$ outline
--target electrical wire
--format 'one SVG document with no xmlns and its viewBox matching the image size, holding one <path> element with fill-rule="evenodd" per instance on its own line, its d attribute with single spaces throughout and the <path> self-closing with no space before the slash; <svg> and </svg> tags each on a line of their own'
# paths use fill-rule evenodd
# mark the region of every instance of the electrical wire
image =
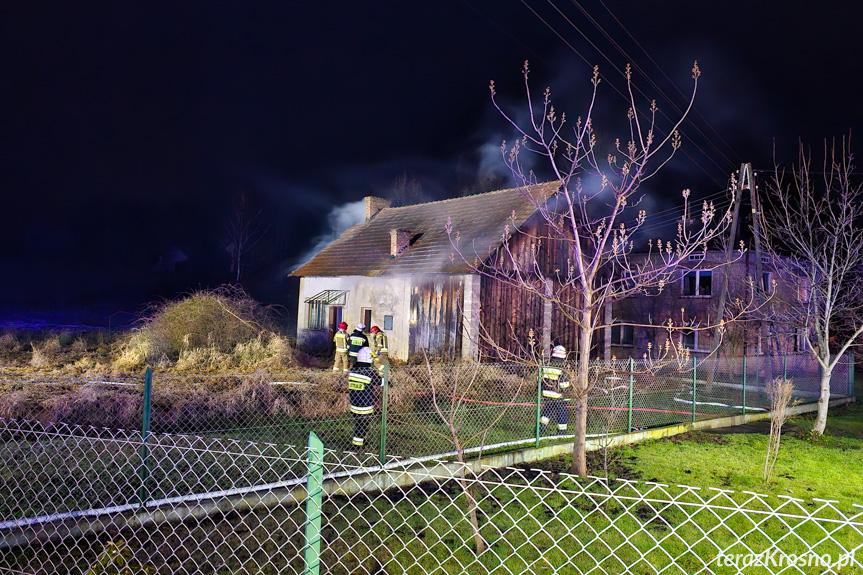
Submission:
<svg viewBox="0 0 863 575">
<path fill-rule="evenodd" d="M 616 41 L 577 0 L 570 0 L 618 52 L 631 63 L 634 68 L 672 107 L 679 116 L 683 112 L 653 79 L 651 75 L 641 68 L 635 59 L 628 54 Z M 730 165 L 734 165 L 734 162 L 712 143 L 691 118 L 687 118 L 688 122 L 716 153 L 722 157 Z M 659 67 L 648 54 L 647 56 L 659 70 L 662 74 L 675 88 L 682 97 L 687 98 L 682 92 Z M 632 39 L 632 36 L 615 16 L 615 20 Z M 639 45 L 642 51 L 647 52 Z M 579 31 L 584 37 L 584 32 Z M 608 60 L 604 53 L 602 55 Z M 721 170 L 720 165 L 716 164 Z"/>
<path fill-rule="evenodd" d="M 553 27 L 550 23 L 528 4 L 527 0 L 521 0 L 522 4 L 529 10 L 548 28 L 577 55 L 587 64 L 592 67 L 592 65 L 584 55 L 583 55 L 568 42 L 558 30 Z M 557 7 L 552 0 L 546 0 L 582 37 L 614 67 L 613 63 L 609 57 L 599 48 Z M 717 185 L 722 185 L 712 174 L 708 172 L 700 162 L 696 162 L 685 150 L 681 152 L 700 170 L 708 177 L 714 181 Z M 690 139 L 689 141 L 699 152 L 719 169 L 725 171 L 722 167 L 694 141 Z M 607 79 L 613 90 L 619 94 L 625 101 L 630 102 L 629 98 L 611 82 L 609 78 L 602 74 L 600 76 Z M 633 84 L 636 91 L 646 98 L 648 97 L 638 86 Z M 665 113 L 660 107 L 659 113 L 670 122 L 674 123 Z"/>
<path fill-rule="evenodd" d="M 684 94 L 650 55 L 608 7 L 603 0 L 597 0 L 601 4 L 627 35 L 646 56 L 654 66 L 682 97 L 686 97 Z M 696 113 L 734 156 L 737 164 L 742 163 L 742 161 L 737 154 L 733 147 L 725 141 L 716 129 L 714 129 L 704 116 L 696 109 Z"/>
</svg>

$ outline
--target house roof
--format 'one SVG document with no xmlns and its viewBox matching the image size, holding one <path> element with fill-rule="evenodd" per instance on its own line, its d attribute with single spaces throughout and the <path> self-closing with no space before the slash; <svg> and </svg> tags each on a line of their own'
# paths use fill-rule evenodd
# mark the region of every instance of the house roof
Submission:
<svg viewBox="0 0 863 575">
<path fill-rule="evenodd" d="M 475 253 L 484 256 L 501 244 L 504 226 L 512 223 L 512 214 L 517 225 L 522 224 L 537 211 L 537 205 L 543 205 L 559 188 L 559 183 L 551 182 L 520 188 L 514 188 L 452 199 L 381 210 L 368 221 L 353 226 L 327 247 L 293 272 L 292 276 L 377 276 L 395 274 L 439 273 L 466 273 L 472 270 L 454 250 L 446 231 L 447 220 L 451 217 L 453 233 L 459 232 L 462 254 L 471 261 Z M 408 230 L 412 245 L 395 257 L 391 256 L 391 233 L 394 230 Z"/>
</svg>

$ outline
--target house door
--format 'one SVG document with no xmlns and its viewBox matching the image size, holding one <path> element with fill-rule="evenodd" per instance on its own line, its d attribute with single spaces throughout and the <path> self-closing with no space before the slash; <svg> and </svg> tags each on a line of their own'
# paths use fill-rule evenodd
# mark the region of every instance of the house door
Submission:
<svg viewBox="0 0 863 575">
<path fill-rule="evenodd" d="M 342 322 L 342 306 L 329 306 L 328 311 L 328 340 L 331 347 L 334 347 L 333 337 L 338 328 L 338 324 Z"/>
<path fill-rule="evenodd" d="M 342 322 L 342 306 L 329 306 L 328 326 L 329 330 L 334 334 L 338 328 L 338 324 Z"/>
</svg>

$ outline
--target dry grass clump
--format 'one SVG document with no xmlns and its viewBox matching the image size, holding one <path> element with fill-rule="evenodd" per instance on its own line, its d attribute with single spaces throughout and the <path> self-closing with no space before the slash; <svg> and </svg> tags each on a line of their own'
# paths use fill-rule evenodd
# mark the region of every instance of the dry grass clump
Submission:
<svg viewBox="0 0 863 575">
<path fill-rule="evenodd" d="M 17 386 L 1 385 L 0 390 L 0 417 L 7 419 L 40 420 L 45 422 L 44 411 L 44 406 L 50 399 L 54 391 L 43 385 L 35 385 Z"/>
<path fill-rule="evenodd" d="M 139 370 L 146 365 L 172 367 L 179 371 L 221 371 L 235 369 L 258 369 L 297 364 L 297 357 L 284 338 L 274 332 L 270 309 L 260 304 L 237 288 L 224 287 L 216 290 L 199 291 L 176 301 L 165 302 L 151 308 L 149 315 L 143 319 L 141 327 L 124 340 L 117 351 L 114 367 L 117 372 L 130 372 Z"/>
<path fill-rule="evenodd" d="M 154 384 L 152 416 L 154 428 L 168 432 L 193 432 L 251 426 L 257 423 L 268 424 L 280 417 L 301 418 L 330 416 L 344 413 L 348 408 L 347 394 L 336 390 L 336 378 L 325 373 L 315 378 L 315 382 L 307 382 L 306 373 L 273 375 L 261 372 L 240 376 L 218 377 L 195 384 L 188 381 L 173 381 Z M 273 385 L 274 379 L 293 381 L 290 385 Z"/>
<path fill-rule="evenodd" d="M 55 366 L 63 350 L 59 337 L 55 335 L 46 339 L 39 343 L 31 343 L 32 349 L 32 353 L 30 361 L 30 366 L 37 369 L 42 369 Z"/>
<path fill-rule="evenodd" d="M 426 403 L 430 400 L 426 399 L 426 392 L 431 392 L 427 371 L 424 375 L 421 368 L 405 368 L 398 369 L 397 373 L 391 372 L 391 379 L 389 383 L 388 396 L 389 405 L 396 412 L 409 412 L 427 408 Z"/>
<path fill-rule="evenodd" d="M 25 332 L 8 331 L 0 335 L 0 368 L 19 372 L 26 377 L 32 377 L 39 373 L 43 376 L 61 377 L 68 375 L 101 375 L 109 372 L 110 355 L 103 333 L 96 331 L 79 331 L 66 330 L 59 332 Z"/>
<path fill-rule="evenodd" d="M 162 377 L 154 377 L 151 414 L 153 431 L 172 433 L 205 433 L 250 426 L 267 425 L 281 418 L 318 418 L 345 414 L 348 409 L 348 394 L 339 387 L 345 383 L 342 374 L 298 370 L 291 373 L 274 374 L 263 372 L 241 375 Z M 14 385 L 0 384 L 0 417 L 14 419 L 110 428 L 140 429 L 143 413 L 143 386 L 67 383 L 46 385 L 33 383 Z"/>
<path fill-rule="evenodd" d="M 42 419 L 48 418 L 51 422 L 61 422 L 73 425 L 91 425 L 99 427 L 134 429 L 140 427 L 142 419 L 142 395 L 128 389 L 91 384 L 75 386 L 66 393 L 51 397 L 44 405 L 45 410 Z"/>
<path fill-rule="evenodd" d="M 23 346 L 14 333 L 7 332 L 0 335 L 0 354 L 7 355 L 11 355 L 19 353 L 22 350 Z"/>
</svg>

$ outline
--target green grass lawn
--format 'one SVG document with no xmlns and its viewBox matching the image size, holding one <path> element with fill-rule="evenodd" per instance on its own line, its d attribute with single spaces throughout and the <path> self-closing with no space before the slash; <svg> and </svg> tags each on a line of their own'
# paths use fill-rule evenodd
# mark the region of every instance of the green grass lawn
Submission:
<svg viewBox="0 0 863 575">
<path fill-rule="evenodd" d="M 612 454 L 616 464 L 610 468 L 613 475 L 672 484 L 686 484 L 705 488 L 712 487 L 808 499 L 817 498 L 838 500 L 841 508 L 850 509 L 852 503 L 863 504 L 863 405 L 857 404 L 831 410 L 825 435 L 819 438 L 810 434 L 815 415 L 792 418 L 784 427 L 774 476 L 768 483 L 762 479 L 768 438 L 769 423 L 765 422 L 750 433 L 693 432 L 643 444 L 629 446 Z"/>
</svg>

